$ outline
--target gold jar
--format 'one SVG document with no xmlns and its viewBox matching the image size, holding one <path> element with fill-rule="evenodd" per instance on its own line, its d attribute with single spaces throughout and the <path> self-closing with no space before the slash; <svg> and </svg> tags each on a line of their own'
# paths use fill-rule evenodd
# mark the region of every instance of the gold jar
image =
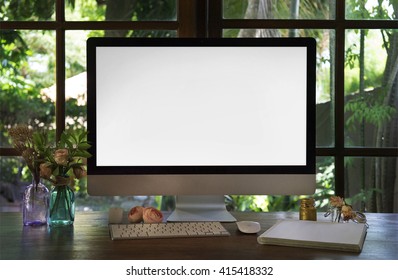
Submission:
<svg viewBox="0 0 398 280">
<path fill-rule="evenodd" d="M 315 202 L 313 198 L 305 198 L 301 200 L 299 215 L 299 219 L 302 220 L 307 220 L 316 221 L 317 219 L 317 215 L 315 206 Z"/>
</svg>

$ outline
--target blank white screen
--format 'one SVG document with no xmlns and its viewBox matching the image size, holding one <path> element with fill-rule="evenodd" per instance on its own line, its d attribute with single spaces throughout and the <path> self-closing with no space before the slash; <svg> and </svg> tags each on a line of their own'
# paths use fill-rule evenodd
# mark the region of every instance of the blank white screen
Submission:
<svg viewBox="0 0 398 280">
<path fill-rule="evenodd" d="M 97 78 L 96 82 L 97 92 L 97 137 L 96 141 L 98 166 L 233 166 L 238 165 L 247 166 L 306 165 L 306 47 L 97 47 Z"/>
</svg>

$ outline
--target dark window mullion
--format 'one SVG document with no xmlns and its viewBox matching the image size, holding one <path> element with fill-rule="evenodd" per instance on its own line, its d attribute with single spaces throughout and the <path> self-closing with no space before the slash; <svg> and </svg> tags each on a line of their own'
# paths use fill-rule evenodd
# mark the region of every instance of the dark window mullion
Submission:
<svg viewBox="0 0 398 280">
<path fill-rule="evenodd" d="M 398 148 L 390 147 L 392 148 L 386 148 L 366 147 L 348 147 L 350 148 L 345 148 L 340 151 L 341 154 L 346 157 L 398 157 Z M 331 156 L 336 156 L 337 154 L 336 149 L 332 147 L 317 147 L 316 150 L 316 156 L 324 156 L 322 157 Z"/>
<path fill-rule="evenodd" d="M 334 114 L 335 118 L 335 170 L 335 195 L 344 196 L 345 184 L 344 155 L 344 87 L 344 72 L 345 50 L 345 5 L 344 1 L 336 1 L 336 21 L 335 37 L 336 41 L 335 46 L 335 104 L 335 110 Z"/>
<path fill-rule="evenodd" d="M 302 20 L 280 19 L 226 19 L 222 21 L 222 27 L 226 29 L 234 29 L 238 28 L 247 29 L 253 28 L 262 29 L 315 29 L 334 29 L 336 24 L 334 20 Z"/>
<path fill-rule="evenodd" d="M 65 130 L 65 104 L 65 64 L 65 28 L 63 27 L 65 22 L 65 0 L 60 0 L 56 2 L 56 22 L 58 23 L 56 31 L 56 99 L 55 106 L 56 108 L 55 113 L 56 133 L 56 137 L 59 141 L 61 133 Z"/>
<path fill-rule="evenodd" d="M 197 23 L 199 19 L 198 20 L 197 5 L 199 0 L 178 0 L 178 13 L 177 17 L 178 23 L 178 27 L 177 31 L 178 33 L 178 37 L 198 37 L 198 27 Z"/>
<path fill-rule="evenodd" d="M 300 29 L 334 29 L 339 23 L 344 25 L 346 29 L 384 29 L 393 28 L 393 26 L 397 24 L 396 21 L 390 20 L 348 20 L 340 19 L 336 18 L 336 20 L 327 20 L 323 19 L 319 20 L 313 19 L 309 20 L 295 19 L 228 19 L 222 20 L 222 28 L 228 29 L 241 28 L 260 28 L 289 29 L 293 28 Z"/>
<path fill-rule="evenodd" d="M 209 38 L 218 38 L 222 37 L 224 25 L 225 20 L 223 20 L 223 0 L 216 0 L 212 1 L 209 1 L 208 14 L 208 31 L 207 33 Z"/>
<path fill-rule="evenodd" d="M 179 25 L 177 21 L 95 21 L 97 22 L 91 21 L 86 22 L 82 21 L 69 21 L 64 23 L 63 22 L 63 27 L 67 30 L 127 30 L 131 30 L 135 29 L 140 30 L 177 30 Z"/>
</svg>

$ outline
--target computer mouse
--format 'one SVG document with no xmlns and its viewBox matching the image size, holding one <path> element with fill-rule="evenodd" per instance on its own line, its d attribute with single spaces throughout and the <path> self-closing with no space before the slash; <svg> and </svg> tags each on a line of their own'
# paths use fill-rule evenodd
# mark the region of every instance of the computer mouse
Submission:
<svg viewBox="0 0 398 280">
<path fill-rule="evenodd" d="M 261 227 L 259 223 L 254 221 L 239 221 L 237 222 L 236 223 L 238 228 L 242 233 L 246 233 L 251 234 L 258 233 L 261 229 Z"/>
</svg>

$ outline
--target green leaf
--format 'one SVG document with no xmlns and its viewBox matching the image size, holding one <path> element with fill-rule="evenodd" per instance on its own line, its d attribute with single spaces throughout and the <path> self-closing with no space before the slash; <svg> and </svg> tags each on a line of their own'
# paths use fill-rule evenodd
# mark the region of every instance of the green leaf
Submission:
<svg viewBox="0 0 398 280">
<path fill-rule="evenodd" d="M 92 146 L 86 142 L 83 142 L 79 144 L 78 147 L 79 150 L 86 150 L 90 148 Z"/>
<path fill-rule="evenodd" d="M 80 151 L 80 150 L 76 152 L 75 155 L 77 157 L 79 157 L 88 158 L 92 156 L 90 153 L 84 150 Z"/>
<path fill-rule="evenodd" d="M 35 145 L 36 146 L 43 146 L 43 142 L 41 136 L 40 138 L 40 134 L 36 132 L 34 132 L 32 136 L 33 138 L 33 142 Z"/>
<path fill-rule="evenodd" d="M 84 141 L 87 137 L 88 133 L 87 131 L 82 131 L 79 136 L 78 139 L 79 143 L 80 142 Z"/>
<path fill-rule="evenodd" d="M 78 143 L 78 139 L 77 138 L 73 133 L 69 133 L 68 135 L 70 139 L 71 137 L 73 139 L 75 143 Z"/>
<path fill-rule="evenodd" d="M 72 142 L 67 139 L 66 138 L 65 143 L 67 146 L 69 150 L 73 150 L 74 148 L 74 146 Z"/>
</svg>

